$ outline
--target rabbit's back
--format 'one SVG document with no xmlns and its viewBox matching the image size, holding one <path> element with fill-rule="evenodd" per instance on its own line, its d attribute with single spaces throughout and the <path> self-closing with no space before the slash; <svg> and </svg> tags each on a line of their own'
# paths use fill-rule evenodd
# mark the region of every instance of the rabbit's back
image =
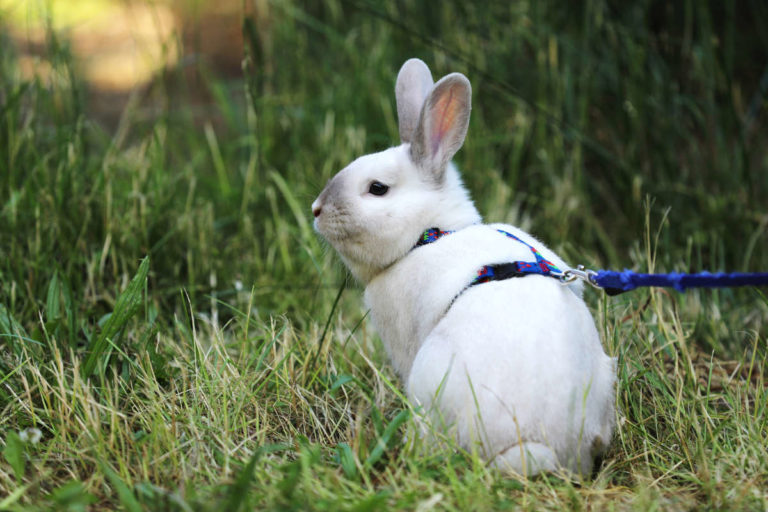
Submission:
<svg viewBox="0 0 768 512">
<path fill-rule="evenodd" d="M 610 437 L 613 412 L 613 360 L 604 354 L 590 314 L 582 300 L 552 278 L 531 276 L 475 286 L 463 293 L 425 339 L 413 362 L 407 385 L 409 395 L 424 407 L 443 428 L 453 429 L 458 443 L 469 450 L 476 441 L 489 458 L 523 442 L 536 442 L 550 447 L 556 454 L 560 464 L 575 471 L 591 468 L 593 443 L 607 444 Z"/>
</svg>

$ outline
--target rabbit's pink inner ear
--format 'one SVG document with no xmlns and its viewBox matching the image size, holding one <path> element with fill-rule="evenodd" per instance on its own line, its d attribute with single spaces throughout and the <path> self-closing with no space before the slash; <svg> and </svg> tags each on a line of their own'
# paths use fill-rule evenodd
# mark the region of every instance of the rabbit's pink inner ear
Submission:
<svg viewBox="0 0 768 512">
<path fill-rule="evenodd" d="M 460 95 L 454 92 L 455 85 L 449 89 L 446 93 L 441 95 L 434 104 L 434 118 L 432 134 L 430 143 L 432 156 L 438 153 L 441 143 L 449 131 L 454 128 L 457 117 L 461 109 Z"/>
</svg>

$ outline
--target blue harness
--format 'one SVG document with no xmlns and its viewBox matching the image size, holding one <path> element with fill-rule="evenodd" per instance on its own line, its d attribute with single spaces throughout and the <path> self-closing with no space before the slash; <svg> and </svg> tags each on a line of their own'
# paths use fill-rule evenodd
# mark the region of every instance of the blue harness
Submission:
<svg viewBox="0 0 768 512">
<path fill-rule="evenodd" d="M 486 265 L 477 270 L 477 275 L 468 286 L 471 286 L 491 281 L 495 281 L 518 277 L 525 277 L 529 275 L 540 275 L 560 279 L 563 273 L 555 264 L 545 259 L 539 251 L 529 244 L 512 234 L 503 230 L 497 229 L 498 232 L 524 245 L 530 249 L 536 261 L 517 261 L 506 263 Z M 438 228 L 432 228 L 425 231 L 414 247 L 415 248 L 434 242 L 443 236 L 454 233 L 454 231 L 443 231 Z"/>
</svg>

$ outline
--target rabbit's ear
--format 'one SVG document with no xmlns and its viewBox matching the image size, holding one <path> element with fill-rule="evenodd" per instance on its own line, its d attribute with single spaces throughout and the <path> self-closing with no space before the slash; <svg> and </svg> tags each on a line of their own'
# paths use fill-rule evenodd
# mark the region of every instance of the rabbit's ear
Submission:
<svg viewBox="0 0 768 512">
<path fill-rule="evenodd" d="M 411 142 L 413 134 L 419 119 L 419 115 L 425 100 L 433 85 L 431 73 L 427 65 L 419 59 L 413 58 L 405 62 L 399 71 L 395 87 L 400 138 L 402 143 Z"/>
<path fill-rule="evenodd" d="M 432 175 L 436 182 L 441 182 L 445 174 L 446 165 L 462 145 L 467 132 L 471 108 L 471 86 L 467 78 L 459 73 L 452 73 L 439 80 L 429 94 L 422 108 L 410 148 L 411 158 L 416 165 Z"/>
</svg>

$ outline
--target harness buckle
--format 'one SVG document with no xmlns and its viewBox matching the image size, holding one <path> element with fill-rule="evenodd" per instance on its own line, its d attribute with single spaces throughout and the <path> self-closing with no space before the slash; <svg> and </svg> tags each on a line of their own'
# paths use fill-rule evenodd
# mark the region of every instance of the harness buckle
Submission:
<svg viewBox="0 0 768 512">
<path fill-rule="evenodd" d="M 601 288 L 595 281 L 595 277 L 597 276 L 597 272 L 593 270 L 587 269 L 583 265 L 579 265 L 574 269 L 567 269 L 563 271 L 557 276 L 562 284 L 568 284 L 578 279 L 586 282 L 596 288 Z"/>
</svg>

